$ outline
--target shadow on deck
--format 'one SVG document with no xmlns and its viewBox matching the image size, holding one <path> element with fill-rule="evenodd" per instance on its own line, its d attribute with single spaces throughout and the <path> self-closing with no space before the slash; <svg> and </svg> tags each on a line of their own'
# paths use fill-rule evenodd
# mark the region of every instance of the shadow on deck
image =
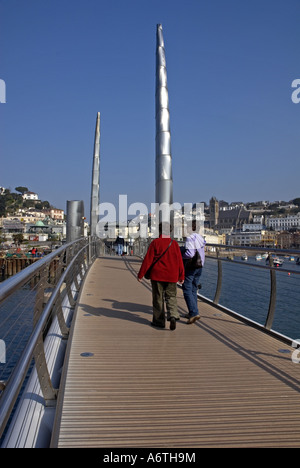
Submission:
<svg viewBox="0 0 300 468">
<path fill-rule="evenodd" d="M 51 447 L 146 447 L 161 448 L 186 447 L 300 447 L 300 389 L 297 365 L 292 363 L 291 356 L 292 349 L 278 340 L 229 316 L 207 304 L 199 302 L 201 321 L 189 326 L 183 317 L 175 331 L 157 329 L 150 326 L 152 315 L 151 282 L 137 283 L 136 276 L 141 261 L 133 257 L 102 257 L 94 263 L 85 281 L 76 311 L 62 380 L 56 420 Z M 178 288 L 179 313 L 183 316 L 187 313 L 182 291 Z"/>
</svg>

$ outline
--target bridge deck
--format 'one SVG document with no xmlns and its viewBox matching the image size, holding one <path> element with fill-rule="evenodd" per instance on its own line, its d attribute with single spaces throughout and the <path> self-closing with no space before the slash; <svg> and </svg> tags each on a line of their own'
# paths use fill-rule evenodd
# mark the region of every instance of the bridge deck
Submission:
<svg viewBox="0 0 300 468">
<path fill-rule="evenodd" d="M 204 303 L 200 303 L 201 321 L 193 325 L 187 325 L 185 318 L 179 322 L 175 331 L 155 329 L 150 325 L 152 315 L 150 282 L 138 283 L 135 276 L 141 262 L 136 258 L 99 258 L 91 268 L 82 291 L 73 326 L 67 366 L 63 373 L 61 398 L 58 403 L 60 416 L 56 419 L 52 447 L 146 447 L 161 448 L 184 447 L 300 447 L 300 432 L 299 367 L 292 363 L 291 355 L 280 352 L 286 345 L 254 328 L 248 326 Z M 186 309 L 181 289 L 178 293 L 179 310 L 184 315 Z M 93 356 L 81 356 L 90 352 Z"/>
</svg>

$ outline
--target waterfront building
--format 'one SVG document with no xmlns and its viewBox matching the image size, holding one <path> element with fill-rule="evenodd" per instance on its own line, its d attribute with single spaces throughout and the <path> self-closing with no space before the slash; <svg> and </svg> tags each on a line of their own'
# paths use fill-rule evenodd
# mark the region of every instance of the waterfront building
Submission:
<svg viewBox="0 0 300 468">
<path fill-rule="evenodd" d="M 242 228 L 243 224 L 250 224 L 252 217 L 251 211 L 246 210 L 243 206 L 239 208 L 236 208 L 231 210 L 219 211 L 219 217 L 218 222 L 215 228 L 220 231 L 227 230 L 233 228 L 234 230 Z"/>
<path fill-rule="evenodd" d="M 205 228 L 204 229 L 204 233 L 203 237 L 204 237 L 207 244 L 221 244 L 225 245 L 226 243 L 226 235 L 216 233 L 213 229 Z M 208 250 L 213 250 L 210 248 L 208 248 Z"/>
<path fill-rule="evenodd" d="M 300 212 L 296 214 L 298 215 L 291 215 L 283 217 L 267 217 L 266 220 L 266 224 L 267 228 L 272 229 L 276 231 L 281 231 L 288 230 L 293 228 L 296 229 L 300 229 Z"/>
<path fill-rule="evenodd" d="M 245 232 L 241 230 L 241 231 L 232 232 L 231 234 L 227 236 L 227 245 L 243 246 L 247 247 L 252 246 L 260 246 L 262 237 L 261 231 L 253 231 Z"/>
<path fill-rule="evenodd" d="M 261 247 L 272 248 L 277 246 L 277 234 L 275 231 L 265 230 L 261 232 Z"/>
<path fill-rule="evenodd" d="M 277 247 L 283 249 L 293 249 L 291 248 L 299 249 L 300 245 L 300 231 L 296 232 L 282 231 L 281 232 L 277 232 Z"/>
<path fill-rule="evenodd" d="M 3 235 L 7 238 L 12 238 L 13 233 L 14 234 L 24 234 L 25 230 L 25 223 L 22 222 L 18 219 L 4 219 L 2 223 L 2 231 Z"/>
<path fill-rule="evenodd" d="M 261 231 L 265 229 L 265 226 L 260 223 L 249 223 L 251 224 L 245 223 L 242 227 L 243 232 L 252 231 Z"/>
<path fill-rule="evenodd" d="M 221 209 L 219 202 L 216 197 L 212 197 L 209 204 L 209 222 L 210 228 L 214 229 L 227 234 L 231 232 L 231 230 L 241 229 L 244 223 L 249 224 L 252 222 L 253 218 L 251 211 L 247 210 L 242 202 L 237 202 L 233 203 L 226 207 L 225 203 L 223 201 Z"/>
</svg>

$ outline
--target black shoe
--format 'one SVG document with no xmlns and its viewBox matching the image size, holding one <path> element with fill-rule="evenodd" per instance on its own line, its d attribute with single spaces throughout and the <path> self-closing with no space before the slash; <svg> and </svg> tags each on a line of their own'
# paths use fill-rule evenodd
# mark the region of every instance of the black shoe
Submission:
<svg viewBox="0 0 300 468">
<path fill-rule="evenodd" d="M 175 330 L 176 328 L 176 320 L 173 316 L 170 320 L 170 330 Z"/>
</svg>

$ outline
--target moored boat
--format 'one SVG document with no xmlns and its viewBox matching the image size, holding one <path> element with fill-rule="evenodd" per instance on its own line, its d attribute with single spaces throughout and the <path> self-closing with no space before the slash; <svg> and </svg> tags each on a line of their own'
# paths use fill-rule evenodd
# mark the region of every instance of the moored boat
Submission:
<svg viewBox="0 0 300 468">
<path fill-rule="evenodd" d="M 278 258 L 280 257 L 274 257 L 273 260 L 273 265 L 277 267 L 282 266 L 282 265 L 284 261 L 285 260 Z"/>
</svg>

